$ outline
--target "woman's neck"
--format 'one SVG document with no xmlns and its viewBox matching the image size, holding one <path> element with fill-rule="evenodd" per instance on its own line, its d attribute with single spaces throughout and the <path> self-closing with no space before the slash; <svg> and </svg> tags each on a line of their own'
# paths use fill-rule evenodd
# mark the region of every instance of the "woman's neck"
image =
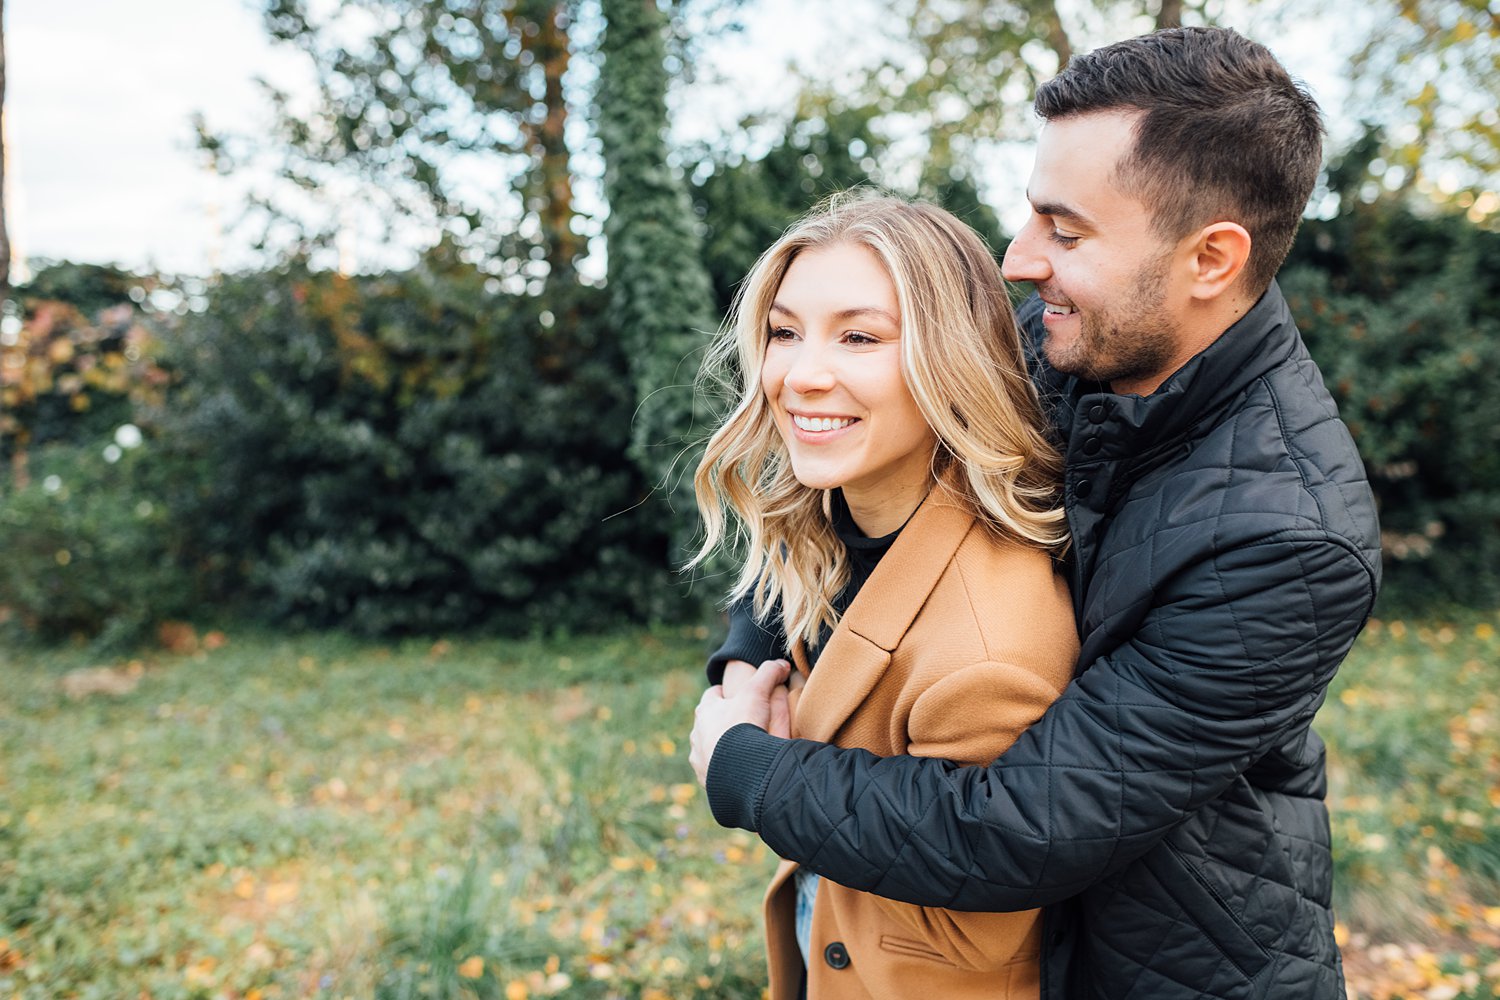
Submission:
<svg viewBox="0 0 1500 1000">
<path fill-rule="evenodd" d="M 916 484 L 885 484 L 878 490 L 861 492 L 847 486 L 843 488 L 843 495 L 854 523 L 866 537 L 878 538 L 900 529 L 912 515 L 927 495 L 932 485 L 931 480 Z"/>
</svg>

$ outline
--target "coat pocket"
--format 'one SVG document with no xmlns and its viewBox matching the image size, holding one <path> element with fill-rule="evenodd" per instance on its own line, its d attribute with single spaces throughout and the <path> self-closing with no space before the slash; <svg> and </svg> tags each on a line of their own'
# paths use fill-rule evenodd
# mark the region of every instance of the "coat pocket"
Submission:
<svg viewBox="0 0 1500 1000">
<path fill-rule="evenodd" d="M 1244 979 L 1253 980 L 1270 961 L 1270 952 L 1251 933 L 1220 892 L 1216 890 L 1200 869 L 1171 844 L 1163 841 L 1160 847 L 1149 852 L 1143 860 L 1163 890 L 1182 910 L 1185 918 L 1212 944 Z"/>
<path fill-rule="evenodd" d="M 883 934 L 879 938 L 880 947 L 883 951 L 909 958 L 916 958 L 951 966 L 955 965 L 948 958 L 922 941 Z"/>
</svg>

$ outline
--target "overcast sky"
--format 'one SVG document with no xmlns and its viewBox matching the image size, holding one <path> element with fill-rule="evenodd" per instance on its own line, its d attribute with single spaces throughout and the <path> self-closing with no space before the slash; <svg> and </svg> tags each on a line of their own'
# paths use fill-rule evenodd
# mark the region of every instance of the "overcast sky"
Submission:
<svg viewBox="0 0 1500 1000">
<path fill-rule="evenodd" d="M 193 149 L 191 114 L 201 111 L 216 130 L 248 131 L 264 121 L 264 102 L 252 81 L 258 74 L 292 90 L 305 85 L 306 71 L 297 55 L 272 48 L 248 0 L 157 0 L 145 5 L 112 0 L 13 0 L 6 4 L 6 120 L 12 239 L 17 256 L 117 263 L 133 268 L 195 273 L 250 263 L 245 251 L 224 246 L 217 228 L 233 216 L 244 188 L 213 176 Z M 827 47 L 826 39 L 839 31 L 829 14 L 815 15 L 803 0 L 755 0 L 747 5 L 747 34 L 712 50 L 713 67 L 731 80 L 730 88 L 686 97 L 678 132 L 703 133 L 732 126 L 739 110 L 728 106 L 736 97 L 771 107 L 792 97 L 787 61 L 852 54 L 849 46 Z M 1296 72 L 1327 91 L 1333 82 L 1324 47 L 1291 40 L 1271 43 Z"/>
</svg>

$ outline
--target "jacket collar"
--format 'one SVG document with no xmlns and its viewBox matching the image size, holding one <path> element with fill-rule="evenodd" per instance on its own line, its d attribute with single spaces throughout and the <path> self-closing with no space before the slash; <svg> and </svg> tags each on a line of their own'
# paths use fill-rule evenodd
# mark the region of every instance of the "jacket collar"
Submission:
<svg viewBox="0 0 1500 1000">
<path fill-rule="evenodd" d="M 1210 422 L 1257 379 L 1295 353 L 1300 342 L 1290 311 L 1275 281 L 1249 311 L 1204 350 L 1189 360 L 1149 396 L 1114 394 L 1101 384 L 1069 378 L 1062 383 L 1065 404 L 1055 415 L 1064 434 L 1069 436 L 1080 418 L 1086 419 L 1091 408 L 1098 403 L 1107 407 L 1113 442 L 1132 441 L 1126 452 L 1135 454 L 1182 439 L 1206 421 Z"/>
</svg>

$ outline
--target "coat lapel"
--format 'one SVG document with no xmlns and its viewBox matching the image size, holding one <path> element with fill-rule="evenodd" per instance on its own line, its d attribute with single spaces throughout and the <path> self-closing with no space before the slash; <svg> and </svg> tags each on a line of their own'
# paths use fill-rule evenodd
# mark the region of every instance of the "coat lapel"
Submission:
<svg viewBox="0 0 1500 1000">
<path fill-rule="evenodd" d="M 830 637 L 796 705 L 791 735 L 827 743 L 860 706 L 890 665 L 891 657 L 970 529 L 974 518 L 943 485 L 934 488 L 877 566 Z M 806 662 L 801 648 L 796 651 L 799 668 Z"/>
</svg>

